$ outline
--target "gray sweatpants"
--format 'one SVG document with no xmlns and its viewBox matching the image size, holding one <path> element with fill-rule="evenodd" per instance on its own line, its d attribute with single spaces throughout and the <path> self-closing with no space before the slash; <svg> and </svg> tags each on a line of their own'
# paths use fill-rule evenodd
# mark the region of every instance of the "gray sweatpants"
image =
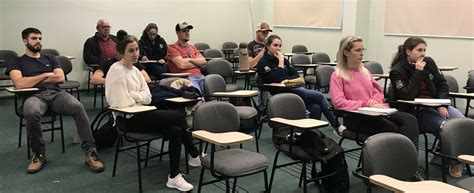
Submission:
<svg viewBox="0 0 474 193">
<path fill-rule="evenodd" d="M 41 116 L 49 109 L 58 114 L 72 116 L 75 121 L 77 130 L 80 138 L 82 142 L 81 147 L 87 153 L 96 150 L 94 138 L 93 138 L 88 117 L 82 104 L 75 98 L 67 92 L 54 90 L 45 90 L 34 94 L 26 99 L 23 106 L 24 116 L 26 123 L 26 127 L 32 150 L 35 153 L 45 153 L 45 143 L 43 139 L 43 133 L 41 127 Z"/>
</svg>

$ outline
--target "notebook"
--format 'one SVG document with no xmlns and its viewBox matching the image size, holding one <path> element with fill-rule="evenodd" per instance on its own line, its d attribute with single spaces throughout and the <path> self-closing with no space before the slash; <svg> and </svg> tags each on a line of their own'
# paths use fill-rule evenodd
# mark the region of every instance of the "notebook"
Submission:
<svg viewBox="0 0 474 193">
<path fill-rule="evenodd" d="M 381 108 L 366 107 L 362 107 L 357 109 L 357 111 L 361 113 L 375 115 L 389 115 L 393 114 L 397 112 L 397 109 L 393 108 Z"/>
<path fill-rule="evenodd" d="M 449 99 L 435 99 L 419 98 L 415 98 L 414 103 L 415 104 L 433 105 L 449 105 L 451 104 L 451 100 Z"/>
<path fill-rule="evenodd" d="M 249 69 L 249 64 L 248 51 L 245 47 L 245 49 L 240 49 L 239 52 L 239 70 L 242 71 L 248 71 Z"/>
</svg>

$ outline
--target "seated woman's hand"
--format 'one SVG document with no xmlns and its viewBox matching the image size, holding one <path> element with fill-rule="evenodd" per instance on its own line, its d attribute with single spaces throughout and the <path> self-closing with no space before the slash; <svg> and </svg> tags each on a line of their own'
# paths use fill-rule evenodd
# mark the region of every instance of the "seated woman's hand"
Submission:
<svg viewBox="0 0 474 193">
<path fill-rule="evenodd" d="M 133 99 L 138 103 L 140 100 L 140 96 L 137 92 L 133 91 L 129 91 L 129 94 L 132 98 Z"/>
<path fill-rule="evenodd" d="M 379 108 L 384 109 L 382 108 L 387 108 L 384 104 L 380 103 L 378 103 L 371 106 L 371 107 L 375 108 Z"/>
</svg>

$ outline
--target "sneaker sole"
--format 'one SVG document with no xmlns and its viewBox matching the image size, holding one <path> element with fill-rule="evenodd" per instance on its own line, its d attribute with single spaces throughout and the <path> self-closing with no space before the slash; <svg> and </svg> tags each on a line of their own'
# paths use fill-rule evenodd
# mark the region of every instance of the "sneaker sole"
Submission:
<svg viewBox="0 0 474 193">
<path fill-rule="evenodd" d="M 190 190 L 181 189 L 175 186 L 169 185 L 167 182 L 166 186 L 169 188 L 178 189 L 179 191 L 186 192 L 191 190 L 194 188 L 188 189 Z"/>
<path fill-rule="evenodd" d="M 86 162 L 84 162 L 87 167 L 92 171 L 95 173 L 99 173 L 104 171 L 105 169 L 105 165 L 103 168 L 99 169 L 95 169 L 91 168 L 89 164 Z"/>
</svg>

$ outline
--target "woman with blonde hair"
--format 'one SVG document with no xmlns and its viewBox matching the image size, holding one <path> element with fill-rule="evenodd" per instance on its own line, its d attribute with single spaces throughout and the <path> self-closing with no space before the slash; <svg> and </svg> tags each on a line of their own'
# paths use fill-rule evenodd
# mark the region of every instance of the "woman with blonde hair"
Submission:
<svg viewBox="0 0 474 193">
<path fill-rule="evenodd" d="M 336 109 L 343 110 L 356 110 L 361 107 L 386 108 L 390 108 L 384 101 L 384 95 L 381 88 L 375 80 L 370 72 L 363 66 L 362 61 L 366 50 L 361 37 L 347 36 L 341 39 L 337 56 L 337 64 L 335 72 L 331 75 L 330 90 L 333 105 Z M 346 117 L 344 122 L 347 129 L 369 135 L 384 132 L 394 132 L 402 134 L 408 137 L 417 148 L 418 146 L 418 129 L 417 120 L 413 115 L 400 111 L 388 116 L 372 116 L 353 114 Z"/>
</svg>

